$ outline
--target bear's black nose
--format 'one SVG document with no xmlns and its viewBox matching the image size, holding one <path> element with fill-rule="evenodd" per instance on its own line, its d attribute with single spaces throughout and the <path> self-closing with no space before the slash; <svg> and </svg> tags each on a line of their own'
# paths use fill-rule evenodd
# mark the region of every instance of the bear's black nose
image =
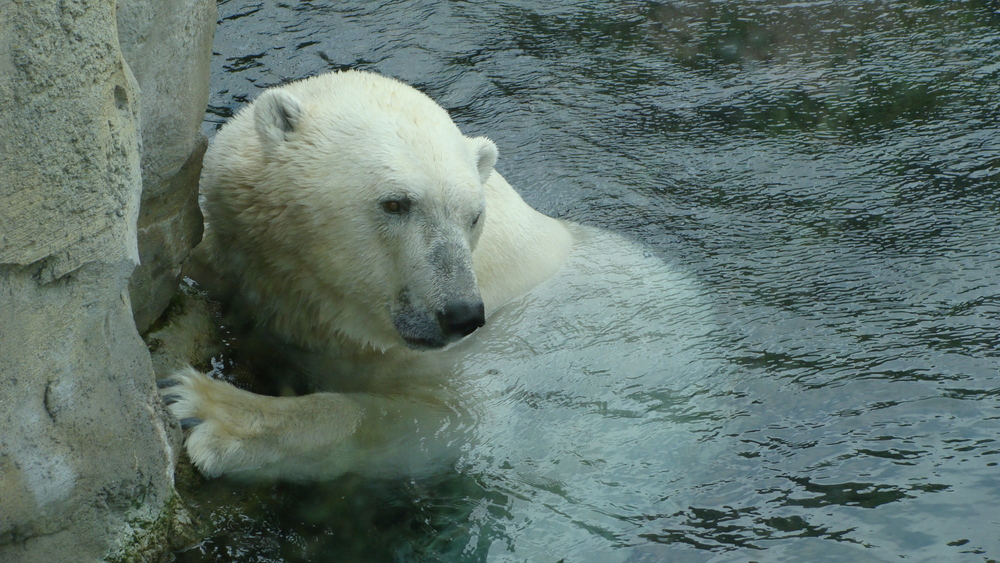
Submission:
<svg viewBox="0 0 1000 563">
<path fill-rule="evenodd" d="M 447 305 L 438 313 L 438 321 L 446 340 L 451 341 L 467 336 L 485 324 L 484 304 L 480 301 L 474 302 L 454 302 Z"/>
</svg>

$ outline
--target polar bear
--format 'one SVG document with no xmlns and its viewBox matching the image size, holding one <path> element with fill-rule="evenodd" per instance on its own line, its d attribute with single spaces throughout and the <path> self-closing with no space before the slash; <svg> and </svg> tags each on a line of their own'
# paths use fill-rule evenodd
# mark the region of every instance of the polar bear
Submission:
<svg viewBox="0 0 1000 563">
<path fill-rule="evenodd" d="M 256 325 L 274 340 L 294 347 L 299 368 L 308 374 L 317 392 L 293 397 L 260 396 L 187 368 L 160 382 L 164 400 L 186 431 L 186 453 L 206 476 L 226 475 L 308 480 L 357 471 L 367 474 L 415 474 L 443 468 L 469 453 L 470 445 L 536 436 L 525 456 L 562 456 L 599 436 L 606 425 L 610 437 L 620 430 L 620 418 L 594 412 L 594 400 L 617 412 L 647 413 L 662 399 L 672 377 L 692 371 L 689 356 L 709 327 L 696 287 L 657 257 L 616 235 L 548 217 L 531 208 L 494 168 L 498 151 L 490 139 L 464 136 L 442 107 L 415 89 L 396 80 L 366 72 L 348 71 L 324 74 L 265 91 L 220 130 L 206 156 L 201 183 L 207 225 L 202 250 L 213 270 L 202 283 L 232 288 L 240 307 L 252 312 Z M 534 408 L 555 395 L 566 399 L 543 409 Z"/>
<path fill-rule="evenodd" d="M 490 139 L 465 137 L 440 105 L 406 84 L 377 74 L 349 71 L 324 74 L 265 91 L 220 130 L 204 159 L 201 184 L 207 227 L 202 250 L 216 279 L 203 281 L 210 286 L 230 286 L 261 327 L 280 340 L 326 358 L 336 378 L 384 379 L 379 373 L 414 374 L 417 352 L 439 350 L 473 333 L 500 306 L 554 275 L 567 259 L 573 240 L 567 225 L 531 209 L 493 168 L 498 150 Z M 235 473 L 290 476 L 314 473 L 307 463 L 325 451 L 339 463 L 321 462 L 323 475 L 353 468 L 350 452 L 364 447 L 356 442 L 364 430 L 371 397 L 318 393 L 293 399 L 256 396 L 187 369 L 160 383 L 171 411 L 190 429 L 185 443 L 191 460 L 207 476 Z M 447 359 L 434 358 L 431 363 L 421 371 L 447 370 Z M 380 393 L 378 383 L 366 387 Z M 398 390 L 399 382 L 384 383 Z"/>
</svg>

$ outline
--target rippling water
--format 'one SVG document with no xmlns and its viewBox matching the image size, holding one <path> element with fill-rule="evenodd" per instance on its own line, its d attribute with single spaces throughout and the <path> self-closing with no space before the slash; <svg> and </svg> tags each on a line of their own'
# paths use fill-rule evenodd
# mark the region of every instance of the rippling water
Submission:
<svg viewBox="0 0 1000 563">
<path fill-rule="evenodd" d="M 605 475 L 644 484 L 609 510 L 570 518 L 587 545 L 616 550 L 624 561 L 793 560 L 984 560 L 1000 558 L 1000 110 L 1000 7 L 994 2 L 595 2 L 319 2 L 221 1 L 206 134 L 267 86 L 333 69 L 362 68 L 392 75 L 423 89 L 445 106 L 467 134 L 491 136 L 500 148 L 499 170 L 533 205 L 549 214 L 618 231 L 650 246 L 664 259 L 694 273 L 710 296 L 727 380 L 725 412 L 691 414 L 691 425 L 717 419 L 710 459 L 677 458 L 692 471 L 685 483 L 650 484 L 648 475 Z M 504 560 L 517 535 L 546 530 L 544 504 L 578 506 L 557 484 L 535 484 L 535 497 L 489 487 L 489 476 L 460 472 L 418 482 L 373 483 L 356 476 L 320 486 L 247 487 L 209 482 L 201 505 L 214 531 L 180 558 L 250 561 L 401 560 Z M 578 550 L 565 538 L 551 537 L 551 561 Z M 513 507 L 534 501 L 538 512 L 516 513 Z M 622 443 L 643 439 L 641 424 Z M 508 528 L 475 525 L 506 520 Z"/>
</svg>

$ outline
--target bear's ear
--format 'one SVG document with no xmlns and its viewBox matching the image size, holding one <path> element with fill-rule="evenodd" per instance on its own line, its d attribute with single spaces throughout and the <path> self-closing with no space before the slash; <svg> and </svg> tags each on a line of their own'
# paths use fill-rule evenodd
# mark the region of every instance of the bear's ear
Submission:
<svg viewBox="0 0 1000 563">
<path fill-rule="evenodd" d="M 287 134 L 296 130 L 302 115 L 302 108 L 300 102 L 292 95 L 285 91 L 279 89 L 266 91 L 257 98 L 254 103 L 255 113 L 255 128 L 265 146 L 273 146 L 287 139 Z"/>
<path fill-rule="evenodd" d="M 480 177 L 480 181 L 485 183 L 498 159 L 498 152 L 495 144 L 489 139 L 485 137 L 470 138 L 476 160 L 476 164 Z"/>
</svg>

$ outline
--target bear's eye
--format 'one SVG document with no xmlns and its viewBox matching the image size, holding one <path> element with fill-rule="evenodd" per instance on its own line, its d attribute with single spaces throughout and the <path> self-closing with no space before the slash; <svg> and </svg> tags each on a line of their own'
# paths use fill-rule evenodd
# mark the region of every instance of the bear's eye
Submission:
<svg viewBox="0 0 1000 563">
<path fill-rule="evenodd" d="M 401 214 L 410 210 L 410 202 L 408 198 L 401 198 L 382 201 L 381 206 L 386 213 L 395 214 Z"/>
<path fill-rule="evenodd" d="M 482 211 L 476 215 L 471 224 L 471 228 L 475 228 L 478 224 L 482 215 Z"/>
</svg>

